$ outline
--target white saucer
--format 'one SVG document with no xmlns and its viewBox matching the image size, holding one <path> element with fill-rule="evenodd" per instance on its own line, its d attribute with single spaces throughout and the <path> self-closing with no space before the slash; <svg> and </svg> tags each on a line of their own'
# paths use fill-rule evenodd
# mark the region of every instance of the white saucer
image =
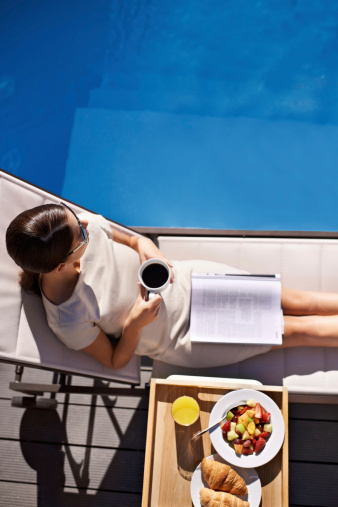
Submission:
<svg viewBox="0 0 338 507">
<path fill-rule="evenodd" d="M 244 501 L 248 501 L 251 507 L 259 507 L 261 499 L 261 483 L 258 475 L 255 469 L 245 468 L 234 466 L 227 462 L 218 454 L 213 454 L 206 459 L 211 459 L 229 465 L 243 478 L 246 483 L 248 491 L 248 495 L 235 495 Z M 209 487 L 206 481 L 203 479 L 201 469 L 201 462 L 197 467 L 192 477 L 191 484 L 191 496 L 194 506 L 195 507 L 201 507 L 199 492 L 202 487 Z"/>
</svg>

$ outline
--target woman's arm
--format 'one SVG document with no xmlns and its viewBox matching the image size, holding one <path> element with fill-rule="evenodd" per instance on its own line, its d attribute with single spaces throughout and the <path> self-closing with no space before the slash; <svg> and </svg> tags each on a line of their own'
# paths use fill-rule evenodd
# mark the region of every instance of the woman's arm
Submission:
<svg viewBox="0 0 338 507">
<path fill-rule="evenodd" d="M 139 294 L 131 311 L 125 323 L 119 343 L 115 346 L 112 345 L 105 333 L 101 330 L 98 336 L 92 344 L 82 349 L 80 349 L 93 357 L 105 366 L 116 369 L 122 369 L 127 365 L 134 353 L 137 345 L 141 329 L 156 319 L 159 313 L 162 301 L 161 296 L 157 295 L 152 301 L 144 301 L 145 290 L 141 285 Z"/>
<path fill-rule="evenodd" d="M 153 258 L 158 258 L 164 260 L 172 269 L 173 265 L 162 253 L 150 239 L 142 236 L 130 236 L 120 231 L 113 229 L 113 233 L 114 241 L 128 246 L 133 249 L 139 254 L 141 263 L 145 262 L 147 260 Z M 171 268 L 171 283 L 174 281 L 174 276 L 173 271 Z"/>
</svg>

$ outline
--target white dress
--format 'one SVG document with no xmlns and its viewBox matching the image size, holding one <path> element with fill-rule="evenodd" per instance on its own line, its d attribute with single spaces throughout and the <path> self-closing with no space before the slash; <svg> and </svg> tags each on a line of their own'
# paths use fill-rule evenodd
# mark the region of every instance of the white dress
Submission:
<svg viewBox="0 0 338 507">
<path fill-rule="evenodd" d="M 73 294 L 67 301 L 59 305 L 52 304 L 42 293 L 43 302 L 46 310 L 48 324 L 56 335 L 67 347 L 78 350 L 90 345 L 102 330 L 110 337 L 118 338 L 121 334 L 124 323 L 135 301 L 139 291 L 138 282 L 139 256 L 133 249 L 113 241 L 113 234 L 109 224 L 103 217 L 82 214 L 88 221 L 90 240 L 81 261 L 81 271 Z M 240 270 L 223 264 L 206 261 L 173 261 L 175 280 L 162 294 L 163 300 L 158 318 L 153 322 L 142 329 L 135 354 L 144 355 L 169 363 L 181 366 L 196 367 L 205 367 L 220 366 L 235 363 L 270 350 L 271 346 L 203 343 L 190 343 L 191 272 L 244 273 Z"/>
</svg>

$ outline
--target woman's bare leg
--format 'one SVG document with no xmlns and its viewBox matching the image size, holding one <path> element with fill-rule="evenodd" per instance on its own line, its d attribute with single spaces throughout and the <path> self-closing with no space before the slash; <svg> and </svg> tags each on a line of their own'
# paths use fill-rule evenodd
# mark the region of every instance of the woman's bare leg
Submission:
<svg viewBox="0 0 338 507">
<path fill-rule="evenodd" d="M 334 293 L 307 291 L 298 290 L 282 287 L 282 307 L 284 315 L 302 316 L 309 315 L 338 315 L 338 294 Z"/>
<path fill-rule="evenodd" d="M 288 316 L 284 316 L 284 327 L 283 344 L 280 346 L 275 346 L 272 348 L 282 348 L 308 346 L 313 347 L 338 347 L 338 315 L 331 315 L 323 316 L 319 315 L 301 316 Z"/>
</svg>

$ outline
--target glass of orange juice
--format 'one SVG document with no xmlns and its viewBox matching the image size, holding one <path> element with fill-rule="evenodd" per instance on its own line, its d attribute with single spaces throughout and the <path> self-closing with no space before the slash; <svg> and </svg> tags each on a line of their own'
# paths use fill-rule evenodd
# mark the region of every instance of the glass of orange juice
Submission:
<svg viewBox="0 0 338 507">
<path fill-rule="evenodd" d="M 175 421 L 180 425 L 187 426 L 191 425 L 198 419 L 200 410 L 197 401 L 193 398 L 185 395 L 178 398 L 173 402 L 172 407 L 172 416 Z"/>
</svg>

